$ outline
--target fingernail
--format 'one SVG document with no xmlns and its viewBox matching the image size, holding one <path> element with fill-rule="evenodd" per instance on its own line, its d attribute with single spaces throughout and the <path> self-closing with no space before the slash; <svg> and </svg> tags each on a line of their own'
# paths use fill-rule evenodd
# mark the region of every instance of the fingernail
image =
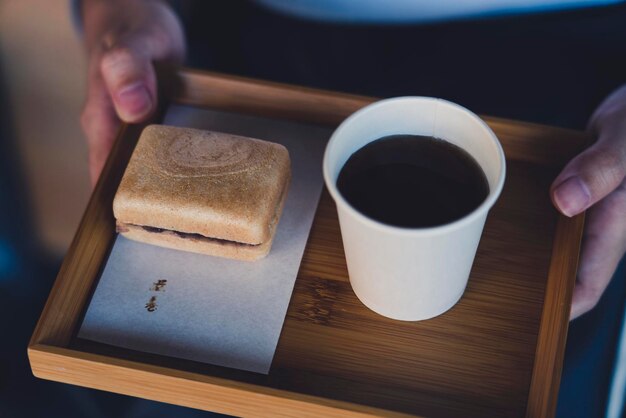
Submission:
<svg viewBox="0 0 626 418">
<path fill-rule="evenodd" d="M 567 216 L 571 217 L 581 212 L 586 209 L 591 199 L 591 195 L 588 188 L 578 176 L 571 176 L 555 188 L 554 193 L 554 200 L 561 212 Z"/>
<path fill-rule="evenodd" d="M 139 82 L 125 87 L 120 90 L 117 95 L 117 99 L 120 115 L 124 120 L 131 121 L 144 115 L 152 108 L 152 101 L 149 92 L 143 83 Z"/>
</svg>

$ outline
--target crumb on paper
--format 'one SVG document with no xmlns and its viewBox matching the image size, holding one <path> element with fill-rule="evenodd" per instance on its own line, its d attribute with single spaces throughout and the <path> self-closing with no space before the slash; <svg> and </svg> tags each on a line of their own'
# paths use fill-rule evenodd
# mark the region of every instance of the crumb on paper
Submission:
<svg viewBox="0 0 626 418">
<path fill-rule="evenodd" d="M 157 292 L 161 291 L 165 291 L 164 289 L 165 285 L 166 287 L 167 281 L 166 279 L 160 279 L 155 282 L 154 282 L 152 287 L 150 289 L 151 291 L 155 291 Z"/>
<path fill-rule="evenodd" d="M 152 312 L 156 311 L 157 307 L 156 301 L 156 297 L 154 296 L 153 295 L 147 303 L 146 303 L 145 307 L 148 312 Z"/>
</svg>

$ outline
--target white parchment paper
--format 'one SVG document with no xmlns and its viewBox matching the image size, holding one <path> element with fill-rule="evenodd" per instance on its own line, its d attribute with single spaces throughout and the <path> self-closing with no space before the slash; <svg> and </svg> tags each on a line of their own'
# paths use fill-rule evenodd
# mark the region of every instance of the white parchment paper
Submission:
<svg viewBox="0 0 626 418">
<path fill-rule="evenodd" d="M 78 337 L 126 348 L 267 374 L 271 364 L 321 191 L 323 182 L 321 170 L 323 151 L 331 131 L 319 127 L 207 110 L 176 105 L 168 110 L 164 124 L 207 129 L 254 137 L 280 143 L 289 149 L 292 165 L 292 180 L 287 200 L 271 252 L 267 258 L 254 262 L 244 262 L 177 251 L 139 243 L 118 236 L 89 306 Z M 154 286 L 159 280 L 165 280 L 165 286 Z"/>
</svg>

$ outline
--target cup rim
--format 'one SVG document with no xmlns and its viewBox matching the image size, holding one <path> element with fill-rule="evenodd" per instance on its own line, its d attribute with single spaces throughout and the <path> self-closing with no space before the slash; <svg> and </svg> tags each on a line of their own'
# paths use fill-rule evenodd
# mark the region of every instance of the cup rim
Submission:
<svg viewBox="0 0 626 418">
<path fill-rule="evenodd" d="M 503 149 L 495 134 L 483 119 L 465 107 L 444 99 L 422 96 L 401 96 L 380 100 L 370 104 L 358 110 L 345 119 L 335 130 L 328 141 L 323 158 L 323 176 L 327 187 L 337 206 L 341 205 L 352 216 L 369 227 L 379 231 L 402 236 L 419 236 L 439 234 L 459 229 L 471 223 L 488 212 L 495 203 L 502 191 L 506 175 L 506 161 Z M 345 129 L 357 119 L 368 113 L 390 104 L 390 103 L 403 102 L 409 102 L 424 101 L 435 102 L 456 108 L 478 121 L 495 147 L 502 168 L 495 186 L 486 199 L 474 210 L 457 220 L 444 224 L 432 227 L 407 228 L 383 223 L 368 217 L 352 206 L 337 189 L 336 182 L 331 179 L 329 157 L 331 150 L 335 145 Z"/>
</svg>

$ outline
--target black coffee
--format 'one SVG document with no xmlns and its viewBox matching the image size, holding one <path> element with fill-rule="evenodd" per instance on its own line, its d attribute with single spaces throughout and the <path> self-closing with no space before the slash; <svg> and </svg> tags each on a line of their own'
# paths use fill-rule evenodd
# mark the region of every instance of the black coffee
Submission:
<svg viewBox="0 0 626 418">
<path fill-rule="evenodd" d="M 353 207 L 370 218 L 389 225 L 411 228 L 428 227 L 446 224 L 462 217 L 474 210 L 484 201 L 489 192 L 489 186 L 485 175 L 476 161 L 464 150 L 444 140 L 431 137 L 411 135 L 394 135 L 381 138 L 368 144 L 354 153 L 348 160 L 340 172 L 337 182 L 337 186 L 340 192 Z"/>
</svg>

